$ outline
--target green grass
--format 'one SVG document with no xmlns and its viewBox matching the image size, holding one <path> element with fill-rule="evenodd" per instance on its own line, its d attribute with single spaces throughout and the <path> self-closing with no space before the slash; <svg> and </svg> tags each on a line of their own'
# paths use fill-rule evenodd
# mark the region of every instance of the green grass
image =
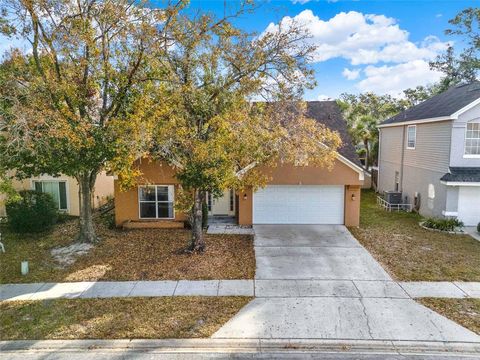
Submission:
<svg viewBox="0 0 480 360">
<path fill-rule="evenodd" d="M 376 194 L 372 191 L 364 191 L 362 195 L 361 206 L 360 227 L 350 229 L 353 234 L 372 254 L 395 279 L 407 281 L 480 281 L 480 242 L 467 235 L 457 235 L 431 231 L 421 228 L 418 224 L 423 218 L 416 213 L 398 212 L 387 212 L 376 205 Z"/>
<path fill-rule="evenodd" d="M 248 297 L 161 297 L 157 298 L 122 298 L 100 299 L 68 299 L 41 301 L 0 302 L 0 340 L 41 339 L 90 339 L 167 338 L 200 338 L 209 337 L 252 299 Z"/>
</svg>

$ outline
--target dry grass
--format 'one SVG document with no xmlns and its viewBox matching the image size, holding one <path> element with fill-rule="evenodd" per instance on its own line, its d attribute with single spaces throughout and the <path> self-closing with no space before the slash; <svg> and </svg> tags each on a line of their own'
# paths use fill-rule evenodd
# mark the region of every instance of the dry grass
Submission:
<svg viewBox="0 0 480 360">
<path fill-rule="evenodd" d="M 441 314 L 480 335 L 480 299 L 450 299 L 428 298 L 417 299 L 422 304 Z"/>
<path fill-rule="evenodd" d="M 252 299 L 247 297 L 163 297 L 161 298 L 132 298 L 88 299 L 10 302 L 0 303 L 0 340 L 35 339 L 111 339 L 134 338 L 201 338 L 210 336 Z"/>
<path fill-rule="evenodd" d="M 165 229 L 111 230 L 101 223 L 96 224 L 98 232 L 102 239 L 87 255 L 79 257 L 73 265 L 63 269 L 59 268 L 50 255 L 50 250 L 55 247 L 68 245 L 74 242 L 77 226 L 76 221 L 70 221 L 64 224 L 57 225 L 51 233 L 35 235 L 18 235 L 2 230 L 6 253 L 0 255 L 0 283 L 79 281 L 109 280 L 118 281 L 123 280 L 196 279 L 238 279 L 253 278 L 255 270 L 255 261 L 252 236 L 243 235 L 206 235 L 207 251 L 202 254 L 182 254 L 191 233 L 183 229 Z M 21 260 L 29 260 L 30 272 L 27 276 L 20 275 L 20 264 Z"/>
<path fill-rule="evenodd" d="M 418 214 L 412 213 L 390 213 L 383 210 L 376 205 L 376 195 L 371 191 L 364 191 L 362 195 L 360 227 L 349 229 L 353 234 L 372 254 L 395 279 L 409 281 L 462 281 L 480 281 L 480 243 L 467 235 L 455 235 L 431 231 L 423 229 L 418 225 L 422 218 Z"/>
</svg>

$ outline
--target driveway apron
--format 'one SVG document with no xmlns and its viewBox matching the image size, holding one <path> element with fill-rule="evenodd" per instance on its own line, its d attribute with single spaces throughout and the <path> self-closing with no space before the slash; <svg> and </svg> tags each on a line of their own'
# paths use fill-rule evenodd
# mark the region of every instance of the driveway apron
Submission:
<svg viewBox="0 0 480 360">
<path fill-rule="evenodd" d="M 398 283 L 394 281 L 370 254 L 350 233 L 346 227 L 339 225 L 258 225 L 254 227 L 255 233 L 255 249 L 257 266 L 255 281 L 255 298 L 214 334 L 214 338 L 332 339 L 364 340 L 480 342 L 479 336 L 412 300 Z"/>
</svg>

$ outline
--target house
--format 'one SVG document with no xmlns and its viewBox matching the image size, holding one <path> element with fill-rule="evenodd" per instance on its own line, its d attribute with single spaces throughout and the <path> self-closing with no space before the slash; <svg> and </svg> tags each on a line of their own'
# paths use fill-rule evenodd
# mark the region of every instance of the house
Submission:
<svg viewBox="0 0 480 360">
<path fill-rule="evenodd" d="M 465 225 L 472 226 L 480 223 L 480 82 L 454 87 L 419 104 L 383 122 L 379 127 L 380 132 L 379 147 L 379 171 L 378 188 L 379 192 L 391 190 L 402 192 L 404 202 L 412 204 L 422 215 L 430 217 L 455 217 L 463 221 Z"/>
<path fill-rule="evenodd" d="M 344 224 L 350 226 L 359 226 L 360 188 L 363 184 L 364 172 L 347 131 L 346 124 L 339 108 L 334 101 L 316 101 L 307 103 L 307 115 L 339 133 L 343 141 L 342 147 L 338 151 L 337 159 L 332 170 L 313 166 L 301 167 L 285 164 L 272 168 L 263 168 L 271 180 L 266 187 L 253 192 L 251 188 L 240 191 L 228 188 L 220 198 L 206 197 L 209 210 L 211 216 L 234 216 L 239 225 L 266 224 Z M 178 181 L 175 176 L 175 170 L 163 161 L 153 161 L 144 158 L 137 161 L 136 165 L 143 174 L 138 182 L 138 186 L 129 190 L 121 191 L 118 181 L 115 181 L 115 192 L 116 206 L 115 213 L 117 226 L 132 227 L 182 227 L 186 215 L 175 211 L 175 199 L 178 189 Z"/>
<path fill-rule="evenodd" d="M 13 186 L 17 191 L 24 190 L 35 190 L 51 194 L 58 207 L 59 211 L 75 216 L 79 216 L 79 187 L 76 179 L 68 176 L 62 175 L 56 177 L 48 175 L 43 175 L 22 180 L 13 179 Z M 113 197 L 113 182 L 114 177 L 106 174 L 105 172 L 101 172 L 98 176 L 95 185 L 92 198 L 92 206 L 95 208 L 104 204 L 109 198 Z M 6 216 L 5 207 L 0 198 L 0 216 Z"/>
</svg>

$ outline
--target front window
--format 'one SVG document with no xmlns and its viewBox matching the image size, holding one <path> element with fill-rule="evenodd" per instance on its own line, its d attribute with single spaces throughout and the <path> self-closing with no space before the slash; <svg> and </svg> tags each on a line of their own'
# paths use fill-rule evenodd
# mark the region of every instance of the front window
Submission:
<svg viewBox="0 0 480 360">
<path fill-rule="evenodd" d="M 64 211 L 68 210 L 67 204 L 66 183 L 65 181 L 46 181 L 40 180 L 42 181 L 33 181 L 34 189 L 39 192 L 46 193 L 50 194 L 53 198 L 58 207 L 59 210 Z"/>
<path fill-rule="evenodd" d="M 480 155 L 480 122 L 476 123 L 468 123 L 467 125 L 466 134 L 465 151 L 465 155 Z"/>
<path fill-rule="evenodd" d="M 412 125 L 407 127 L 407 148 L 410 149 L 415 149 L 416 143 L 416 126 L 414 125 Z"/>
<path fill-rule="evenodd" d="M 170 219 L 174 218 L 174 185 L 148 185 L 148 186 L 139 186 L 139 204 L 140 218 L 165 219 Z"/>
</svg>

